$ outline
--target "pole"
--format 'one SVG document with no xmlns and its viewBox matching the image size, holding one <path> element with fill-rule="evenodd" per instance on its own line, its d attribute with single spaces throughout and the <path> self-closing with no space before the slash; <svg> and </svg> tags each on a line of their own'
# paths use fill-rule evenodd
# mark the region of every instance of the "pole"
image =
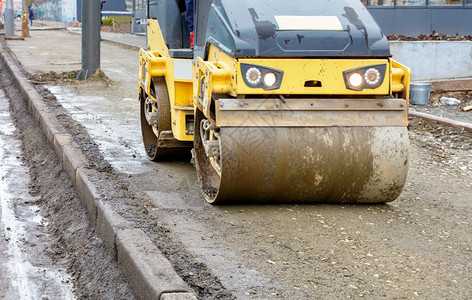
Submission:
<svg viewBox="0 0 472 300">
<path fill-rule="evenodd" d="M 28 20 L 28 16 L 29 12 L 28 11 L 28 0 L 22 0 L 22 37 L 29 37 Z"/>
<path fill-rule="evenodd" d="M 5 18 L 5 35 L 8 36 L 13 36 L 14 34 L 14 17 L 13 0 L 8 0 L 6 1 Z"/>
<path fill-rule="evenodd" d="M 101 17 L 101 0 L 86 0 L 82 2 L 82 68 L 77 77 L 78 80 L 86 80 L 100 68 L 100 39 Z"/>
</svg>

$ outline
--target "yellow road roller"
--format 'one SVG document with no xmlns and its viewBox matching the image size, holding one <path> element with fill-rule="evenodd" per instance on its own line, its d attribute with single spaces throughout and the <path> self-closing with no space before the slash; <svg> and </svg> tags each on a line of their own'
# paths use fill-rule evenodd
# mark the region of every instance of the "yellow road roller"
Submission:
<svg viewBox="0 0 472 300">
<path fill-rule="evenodd" d="M 140 50 L 139 95 L 143 141 L 148 158 L 155 161 L 175 158 L 192 152 L 202 193 L 207 202 L 214 204 L 269 203 L 381 203 L 395 200 L 403 189 L 408 172 L 409 144 L 407 132 L 410 76 L 409 69 L 392 59 L 387 39 L 361 2 L 350 0 L 325 1 L 239 0 L 195 0 L 193 10 L 193 32 L 189 32 L 187 15 L 192 10 L 179 0 L 162 0 L 147 2 L 147 47 Z M 191 46 L 189 36 L 194 36 L 195 44 Z"/>
</svg>

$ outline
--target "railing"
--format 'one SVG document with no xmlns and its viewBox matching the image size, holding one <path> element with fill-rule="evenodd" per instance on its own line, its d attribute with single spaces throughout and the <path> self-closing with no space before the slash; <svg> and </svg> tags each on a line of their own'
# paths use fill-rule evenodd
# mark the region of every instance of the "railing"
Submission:
<svg viewBox="0 0 472 300">
<path fill-rule="evenodd" d="M 132 16 L 132 12 L 126 11 L 103 11 L 101 12 L 102 16 L 114 16 L 118 15 L 127 16 Z"/>
</svg>

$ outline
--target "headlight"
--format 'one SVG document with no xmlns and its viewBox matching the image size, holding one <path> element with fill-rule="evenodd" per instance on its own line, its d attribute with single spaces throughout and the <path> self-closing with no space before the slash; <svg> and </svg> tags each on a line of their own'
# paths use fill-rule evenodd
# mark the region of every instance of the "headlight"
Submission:
<svg viewBox="0 0 472 300">
<path fill-rule="evenodd" d="M 263 66 L 247 64 L 241 63 L 241 72 L 244 81 L 249 87 L 254 88 L 262 88 L 265 90 L 271 90 L 280 88 L 283 76 L 283 71 Z"/>
<path fill-rule="evenodd" d="M 373 89 L 378 87 L 382 84 L 385 77 L 386 68 L 386 64 L 379 65 L 375 65 L 359 68 L 348 70 L 343 72 L 346 88 L 360 91 L 364 89 Z"/>
<path fill-rule="evenodd" d="M 258 85 L 261 81 L 262 76 L 261 72 L 258 68 L 254 67 L 252 67 L 248 69 L 246 73 L 246 80 L 252 85 Z"/>
<path fill-rule="evenodd" d="M 275 73 L 273 72 L 267 72 L 264 76 L 263 81 L 264 85 L 269 88 L 274 86 L 277 82 L 277 77 Z"/>
<path fill-rule="evenodd" d="M 355 72 L 355 73 L 350 74 L 348 78 L 350 86 L 358 88 L 362 86 L 363 84 L 363 76 L 359 73 Z"/>
<path fill-rule="evenodd" d="M 378 69 L 374 68 L 369 68 L 365 73 L 364 78 L 366 83 L 371 86 L 375 86 L 380 80 L 380 73 Z"/>
</svg>

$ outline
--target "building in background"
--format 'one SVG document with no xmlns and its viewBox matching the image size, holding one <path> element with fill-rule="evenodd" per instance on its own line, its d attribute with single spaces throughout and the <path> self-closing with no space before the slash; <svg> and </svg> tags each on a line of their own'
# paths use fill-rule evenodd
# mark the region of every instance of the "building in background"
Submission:
<svg viewBox="0 0 472 300">
<path fill-rule="evenodd" d="M 68 22 L 72 22 L 76 20 L 80 22 L 82 18 L 81 13 L 82 1 L 90 1 L 88 0 L 33 0 L 33 8 L 34 8 L 36 17 L 40 19 L 57 21 Z M 132 0 L 107 0 L 103 6 L 103 11 L 107 13 L 103 15 L 130 15 L 131 17 L 133 7 Z"/>
<path fill-rule="evenodd" d="M 63 21 L 62 15 L 62 7 L 70 7 L 75 0 L 33 0 L 33 8 L 35 15 L 36 19 L 50 20 L 57 21 Z M 75 8 L 72 18 L 76 17 L 75 13 L 76 9 Z M 64 20 L 64 22 L 68 22 L 73 20 Z"/>
<path fill-rule="evenodd" d="M 385 34 L 389 35 L 394 34 L 411 35 L 416 36 L 422 34 L 427 34 L 434 31 L 441 34 L 452 35 L 472 35 L 472 0 L 363 0 L 369 11 L 373 16 Z"/>
<path fill-rule="evenodd" d="M 362 0 L 385 34 L 389 35 L 394 34 L 412 35 L 427 34 L 435 31 L 441 34 L 447 34 L 472 35 L 472 0 Z M 36 17 L 41 19 L 71 22 L 75 19 L 81 22 L 81 5 L 83 0 L 33 0 Z M 107 0 L 103 7 L 104 15 L 129 15 L 133 17 L 131 27 L 133 33 L 145 32 L 146 10 L 146 0 Z M 15 12 L 21 9 L 21 0 L 15 0 Z M 0 0 L 5 10 L 5 0 Z"/>
<path fill-rule="evenodd" d="M 21 0 L 13 0 L 13 3 L 14 15 L 16 19 L 19 15 L 21 18 L 22 5 Z M 0 0 L 0 15 L 2 18 L 3 20 L 5 10 L 6 8 L 6 0 Z"/>
</svg>

